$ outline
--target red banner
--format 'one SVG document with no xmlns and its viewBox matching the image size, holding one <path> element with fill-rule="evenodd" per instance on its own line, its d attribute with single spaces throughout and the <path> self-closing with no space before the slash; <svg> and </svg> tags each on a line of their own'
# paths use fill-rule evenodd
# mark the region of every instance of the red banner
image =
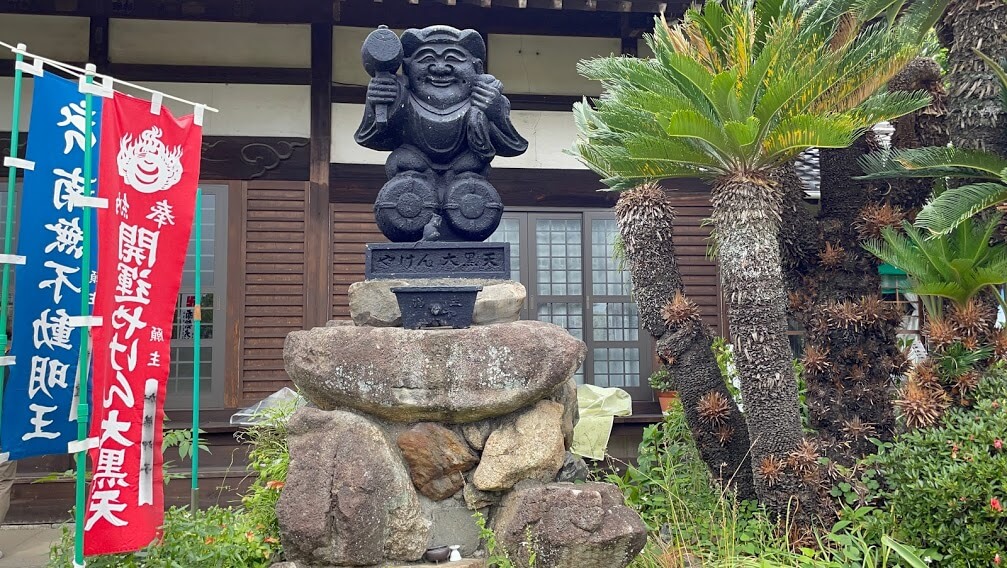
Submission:
<svg viewBox="0 0 1007 568">
<path fill-rule="evenodd" d="M 164 401 L 168 376 L 173 317 L 193 220 L 200 162 L 201 127 L 194 125 L 193 116 L 174 119 L 165 107 L 158 116 L 151 113 L 151 102 L 116 93 L 113 100 L 104 102 L 101 128 L 98 196 L 108 200 L 108 207 L 98 213 L 98 272 L 94 313 L 103 318 L 103 325 L 94 329 L 94 362 L 91 436 L 99 439 L 99 446 L 91 451 L 93 474 L 85 516 L 85 555 L 136 551 L 156 540 L 164 515 L 161 443 Z"/>
</svg>

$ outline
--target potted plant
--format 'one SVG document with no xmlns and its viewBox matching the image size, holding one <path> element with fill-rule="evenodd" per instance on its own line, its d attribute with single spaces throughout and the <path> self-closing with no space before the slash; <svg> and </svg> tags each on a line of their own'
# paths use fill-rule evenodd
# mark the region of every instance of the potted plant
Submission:
<svg viewBox="0 0 1007 568">
<path fill-rule="evenodd" d="M 677 393 L 674 389 L 671 376 L 665 367 L 662 366 L 659 370 L 655 371 L 648 379 L 648 383 L 655 392 L 662 411 L 667 412 L 673 402 L 677 397 Z"/>
</svg>

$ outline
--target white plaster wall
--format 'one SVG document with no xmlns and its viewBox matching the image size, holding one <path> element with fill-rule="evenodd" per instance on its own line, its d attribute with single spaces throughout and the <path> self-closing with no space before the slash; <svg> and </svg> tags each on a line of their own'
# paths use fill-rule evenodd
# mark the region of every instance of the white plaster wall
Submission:
<svg viewBox="0 0 1007 568">
<path fill-rule="evenodd" d="M 265 67 L 310 67 L 310 25 L 253 24 L 244 23 L 165 21 L 114 19 L 109 22 L 110 60 L 115 63 L 133 63 Z"/>
<path fill-rule="evenodd" d="M 310 120 L 310 86 L 177 83 L 144 83 L 143 86 L 159 90 L 169 94 L 217 108 L 220 113 L 205 113 L 204 135 L 308 137 Z M 177 116 L 193 113 L 191 106 L 165 99 L 164 104 Z M 128 89 L 122 89 L 134 96 L 149 99 L 149 95 Z"/>
<path fill-rule="evenodd" d="M 513 111 L 512 118 L 517 129 L 530 143 L 526 154 L 511 158 L 498 157 L 493 162 L 493 167 L 507 168 L 586 169 L 574 158 L 562 152 L 571 146 L 576 136 L 576 130 L 571 112 Z M 364 148 L 355 143 L 353 136 L 363 114 L 364 105 L 355 104 L 333 104 L 332 161 L 338 163 L 383 164 L 388 154 Z"/>
<path fill-rule="evenodd" d="M 205 113 L 204 135 L 309 137 L 309 106 L 310 90 L 309 86 L 242 85 L 175 83 L 146 83 L 142 85 L 196 102 L 220 109 L 219 113 Z M 10 130 L 13 86 L 13 78 L 0 77 L 0 130 Z M 32 80 L 25 80 L 21 114 L 21 130 L 27 130 L 31 103 Z M 164 103 L 176 117 L 192 113 L 192 106 L 165 99 Z M 127 88 L 116 87 L 128 94 L 149 100 L 149 94 Z"/>
<path fill-rule="evenodd" d="M 593 95 L 601 93 L 599 85 L 576 74 L 576 63 L 585 58 L 618 54 L 620 50 L 620 40 L 615 38 L 588 38 L 492 34 L 488 36 L 489 71 L 504 83 L 505 92 L 527 94 Z M 333 82 L 351 85 L 365 85 L 369 78 L 362 66 L 360 58 L 360 46 L 371 29 L 335 26 L 334 34 Z"/>
<path fill-rule="evenodd" d="M 0 40 L 10 44 L 25 43 L 29 51 L 53 59 L 70 62 L 82 62 L 87 60 L 89 40 L 89 18 L 64 16 L 48 16 L 13 14 L 0 14 Z M 14 59 L 13 53 L 5 49 L 0 49 L 0 59 Z"/>
<path fill-rule="evenodd" d="M 0 131 L 11 131 L 13 100 L 13 93 L 14 79 L 11 77 L 0 77 Z M 23 131 L 27 130 L 29 124 L 30 106 L 32 91 L 32 80 L 23 81 L 19 130 Z"/>
<path fill-rule="evenodd" d="M 580 60 L 598 56 L 616 55 L 620 53 L 621 41 L 617 38 L 586 38 L 490 34 L 488 41 L 490 72 L 504 83 L 505 91 L 509 93 L 563 95 L 600 95 L 600 86 L 598 82 L 588 80 L 577 74 L 576 67 Z"/>
</svg>

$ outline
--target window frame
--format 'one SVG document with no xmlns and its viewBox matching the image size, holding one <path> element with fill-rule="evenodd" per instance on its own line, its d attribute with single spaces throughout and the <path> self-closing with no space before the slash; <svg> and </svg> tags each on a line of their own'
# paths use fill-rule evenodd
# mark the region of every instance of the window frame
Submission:
<svg viewBox="0 0 1007 568">
<path fill-rule="evenodd" d="M 594 352 L 596 348 L 639 348 L 639 387 L 618 387 L 628 392 L 635 403 L 655 401 L 654 394 L 647 380 L 659 365 L 656 359 L 656 340 L 642 327 L 642 321 L 638 321 L 638 341 L 611 341 L 594 339 L 593 304 L 598 303 L 630 303 L 635 305 L 632 295 L 624 296 L 594 295 L 593 289 L 591 229 L 594 221 L 615 219 L 614 212 L 606 209 L 534 208 L 507 208 L 502 218 L 518 220 L 519 226 L 519 257 L 517 265 L 521 282 L 527 290 L 527 298 L 521 313 L 521 319 L 537 320 L 538 306 L 547 303 L 582 303 L 582 339 L 587 347 L 587 356 L 582 367 L 585 384 L 594 384 L 595 376 Z M 537 244 L 536 224 L 538 220 L 555 220 L 560 219 L 576 219 L 580 221 L 581 241 L 581 293 L 577 295 L 539 295 L 537 291 L 538 273 L 537 262 L 533 262 Z"/>
</svg>

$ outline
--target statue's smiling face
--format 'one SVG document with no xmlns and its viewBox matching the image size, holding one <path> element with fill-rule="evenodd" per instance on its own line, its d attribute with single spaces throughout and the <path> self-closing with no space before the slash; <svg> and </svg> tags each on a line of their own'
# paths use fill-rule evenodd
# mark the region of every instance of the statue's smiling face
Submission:
<svg viewBox="0 0 1007 568">
<path fill-rule="evenodd" d="M 439 108 L 449 107 L 468 99 L 471 95 L 473 81 L 481 72 L 482 62 L 473 56 L 466 50 L 455 44 L 429 44 L 421 47 L 409 58 L 405 60 L 405 73 L 409 81 L 410 88 L 413 94 L 425 102 Z"/>
</svg>

